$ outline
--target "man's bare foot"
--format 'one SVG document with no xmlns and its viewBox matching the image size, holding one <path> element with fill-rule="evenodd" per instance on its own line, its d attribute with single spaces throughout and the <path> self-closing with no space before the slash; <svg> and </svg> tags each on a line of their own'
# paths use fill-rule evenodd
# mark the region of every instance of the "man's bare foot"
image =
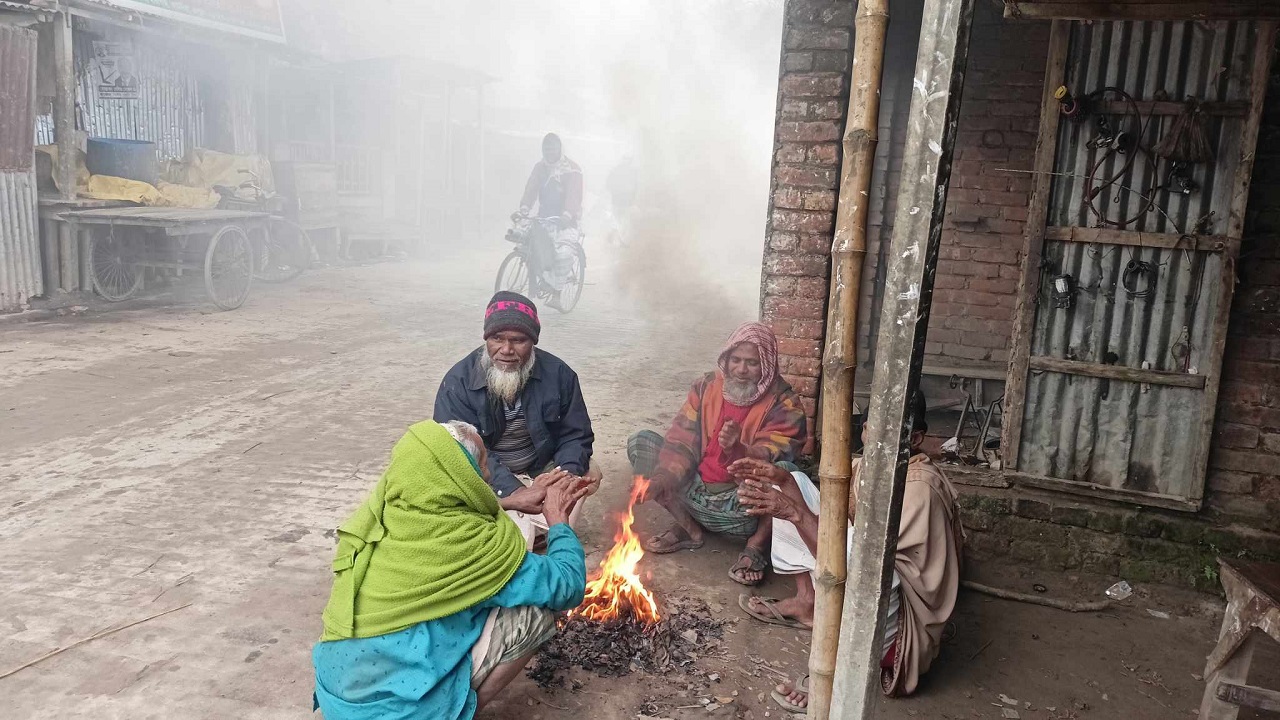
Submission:
<svg viewBox="0 0 1280 720">
<path fill-rule="evenodd" d="M 747 545 L 729 571 L 730 578 L 743 585 L 753 586 L 758 584 L 764 580 L 765 572 L 769 565 L 769 559 L 765 550 Z"/>
<path fill-rule="evenodd" d="M 803 709 L 807 708 L 808 698 L 808 693 L 795 689 L 790 683 L 784 683 L 776 686 L 775 691 L 777 695 L 785 699 L 790 708 L 780 702 L 778 703 L 786 709 L 791 710 L 795 708 Z"/>
<path fill-rule="evenodd" d="M 794 596 L 771 602 L 772 607 L 778 614 L 811 628 L 813 624 L 814 608 L 812 602 L 806 602 L 802 599 Z M 751 597 L 747 604 L 750 609 L 762 615 L 768 616 L 773 615 L 760 597 Z"/>
<path fill-rule="evenodd" d="M 676 523 L 664 532 L 642 543 L 645 550 L 655 554 L 667 554 L 687 549 L 691 550 L 700 548 L 704 543 L 701 531 L 694 535 Z"/>
</svg>

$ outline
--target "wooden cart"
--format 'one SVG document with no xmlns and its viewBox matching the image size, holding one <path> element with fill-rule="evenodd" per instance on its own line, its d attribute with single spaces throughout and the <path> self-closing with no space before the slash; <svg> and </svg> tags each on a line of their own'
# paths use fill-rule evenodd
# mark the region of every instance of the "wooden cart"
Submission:
<svg viewBox="0 0 1280 720">
<path fill-rule="evenodd" d="M 208 294 L 213 303 L 223 310 L 236 309 L 247 299 L 254 278 L 256 247 L 253 237 L 264 237 L 270 217 L 265 213 L 217 209 L 130 207 L 66 212 L 59 216 L 77 230 L 85 230 L 90 239 L 86 265 L 95 291 L 106 300 L 117 302 L 133 296 L 142 287 L 146 268 L 167 269 L 180 273 L 190 271 L 202 273 Z"/>
</svg>

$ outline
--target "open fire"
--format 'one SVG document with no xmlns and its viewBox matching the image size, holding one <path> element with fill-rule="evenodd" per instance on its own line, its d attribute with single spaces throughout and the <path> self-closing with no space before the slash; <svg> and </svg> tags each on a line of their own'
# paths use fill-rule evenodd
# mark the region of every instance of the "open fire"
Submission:
<svg viewBox="0 0 1280 720">
<path fill-rule="evenodd" d="M 603 622 L 629 616 L 645 624 L 652 624 L 661 620 L 652 591 L 645 588 L 635 568 L 645 554 L 638 538 L 632 529 L 635 505 L 644 501 L 649 485 L 648 479 L 637 475 L 634 479 L 628 506 L 615 539 L 615 543 L 599 566 L 597 577 L 588 583 L 583 603 L 570 613 L 570 617 L 582 617 L 592 621 Z"/>
</svg>

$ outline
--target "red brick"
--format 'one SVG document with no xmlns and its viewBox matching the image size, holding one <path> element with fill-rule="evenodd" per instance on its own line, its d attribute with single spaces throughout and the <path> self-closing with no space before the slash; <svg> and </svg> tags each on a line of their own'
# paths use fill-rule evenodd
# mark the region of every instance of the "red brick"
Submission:
<svg viewBox="0 0 1280 720">
<path fill-rule="evenodd" d="M 997 321 L 1010 321 L 1013 315 L 1013 311 L 1011 307 L 1003 306 L 998 304 L 992 305 L 983 305 L 975 304 L 966 309 L 967 314 L 976 318 L 982 318 Z M 1008 328 L 1000 331 L 1008 334 Z M 987 296 L 997 298 L 1000 296 Z"/>
<path fill-rule="evenodd" d="M 809 358 L 787 357 L 784 372 L 793 375 L 818 378 L 821 374 L 821 364 L 819 360 L 815 358 Z"/>
<path fill-rule="evenodd" d="M 1240 472 L 1263 474 L 1275 472 L 1277 464 L 1276 456 L 1268 453 L 1249 451 L 1215 449 L 1212 457 L 1211 464 L 1215 468 Z"/>
<path fill-rule="evenodd" d="M 965 188 L 1007 191 L 1009 188 L 1009 183 L 1007 178 L 984 175 L 963 175 L 957 176 L 953 175 L 952 180 L 952 188 Z"/>
<path fill-rule="evenodd" d="M 835 143 L 823 143 L 812 146 L 809 150 L 808 161 L 814 164 L 821 165 L 836 166 L 840 165 L 841 148 L 839 144 Z"/>
<path fill-rule="evenodd" d="M 839 51 L 821 51 L 813 54 L 812 70 L 819 72 L 835 72 L 843 75 L 848 72 L 851 66 L 851 53 Z"/>
<path fill-rule="evenodd" d="M 1210 491 L 1215 493 L 1238 494 L 1248 494 L 1253 491 L 1255 475 L 1245 473 L 1241 473 L 1213 471 L 1208 478 L 1208 486 Z"/>
<path fill-rule="evenodd" d="M 1260 444 L 1263 449 L 1268 452 L 1280 456 L 1280 433 L 1263 433 L 1260 437 Z M 1280 472 L 1280 457 L 1277 457 L 1277 464 L 1278 472 Z"/>
<path fill-rule="evenodd" d="M 775 191 L 773 198 L 774 207 L 788 209 L 801 209 L 803 206 L 803 200 L 802 193 L 799 189 L 792 187 L 781 187 Z"/>
<path fill-rule="evenodd" d="M 841 129 L 838 122 L 830 121 L 812 121 L 810 122 L 779 122 L 777 128 L 777 136 L 780 141 L 809 142 L 831 142 L 841 138 Z"/>
<path fill-rule="evenodd" d="M 800 236 L 800 243 L 799 247 L 801 252 L 816 254 L 830 254 L 833 237 L 831 232 L 825 233 L 808 234 Z M 833 221 L 834 223 L 834 215 L 832 215 Z"/>
<path fill-rule="evenodd" d="M 779 338 L 778 343 L 778 354 L 796 357 L 813 358 L 817 358 L 821 356 L 821 345 L 819 342 L 812 340 L 789 338 Z"/>
<path fill-rule="evenodd" d="M 836 191 L 827 191 L 807 191 L 803 193 L 803 206 L 805 210 L 826 211 L 835 211 L 837 204 L 837 195 Z"/>
<path fill-rule="evenodd" d="M 789 298 L 767 297 L 764 303 L 764 310 L 772 317 L 801 320 L 819 320 L 825 317 L 824 301 L 807 298 Z"/>
<path fill-rule="evenodd" d="M 772 276 L 765 279 L 762 283 L 762 291 L 765 296 L 787 297 L 795 295 L 797 284 L 797 279 L 793 277 L 779 276 Z"/>
<path fill-rule="evenodd" d="M 781 164 L 796 163 L 802 163 L 806 160 L 807 149 L 807 145 L 792 143 L 781 143 L 775 155 L 775 161 Z"/>
<path fill-rule="evenodd" d="M 825 301 L 828 297 L 829 293 L 829 281 L 827 277 L 813 277 L 811 278 L 801 278 L 797 279 L 796 295 L 799 297 L 821 300 Z"/>
<path fill-rule="evenodd" d="M 995 295 L 1015 293 L 1018 285 L 1017 281 L 992 277 L 975 277 L 969 281 L 969 289 L 977 292 L 988 293 Z"/>
<path fill-rule="evenodd" d="M 965 276 L 955 276 L 947 274 L 938 274 L 935 278 L 935 297 L 942 291 L 966 288 L 967 282 Z"/>
<path fill-rule="evenodd" d="M 1005 206 L 1000 210 L 1001 218 L 1022 224 L 1025 223 L 1028 217 L 1028 210 L 1026 206 Z M 1025 229 L 1023 228 L 1018 230 L 1020 235 Z"/>
<path fill-rule="evenodd" d="M 997 266 L 969 261 L 941 261 L 939 265 L 939 272 L 945 272 L 949 274 L 972 276 L 986 278 L 995 278 L 998 274 Z"/>
<path fill-rule="evenodd" d="M 832 101 L 823 102 L 814 102 L 810 103 L 810 116 L 814 119 L 836 120 L 843 121 L 846 115 L 846 104 L 840 101 Z"/>
<path fill-rule="evenodd" d="M 1029 202 L 1029 197 L 1027 193 L 1020 192 L 983 191 L 981 194 L 981 201 L 985 204 L 1003 206 L 1014 206 L 1025 207 Z"/>
<path fill-rule="evenodd" d="M 818 187 L 830 189 L 838 188 L 838 178 L 836 170 L 826 169 L 820 169 L 802 166 L 786 165 L 777 167 L 774 174 L 778 185 L 792 185 L 802 187 Z"/>
<path fill-rule="evenodd" d="M 1219 424 L 1217 429 L 1216 446 L 1226 448 L 1251 449 L 1259 446 L 1260 434 L 1257 428 L 1252 426 L 1224 422 Z"/>
<path fill-rule="evenodd" d="M 1003 148 L 986 148 L 979 146 L 969 146 L 957 149 L 956 154 L 960 159 L 967 160 L 999 161 L 1006 162 L 1010 159 L 1010 150 Z"/>
<path fill-rule="evenodd" d="M 1025 222 L 998 219 L 995 212 L 991 212 L 983 221 L 984 227 L 990 232 L 1014 238 L 1012 246 L 1021 248 L 1025 230 Z M 1000 214 L 1003 215 L 1004 208 L 1000 208 Z"/>
<path fill-rule="evenodd" d="M 999 277 L 1005 279 L 1012 279 L 1020 282 L 1022 276 L 1021 265 L 1021 260 L 1017 266 L 1001 266 L 999 270 Z"/>
<path fill-rule="evenodd" d="M 963 345 L 947 344 L 944 347 L 944 354 L 951 357 L 961 358 L 975 360 L 990 360 L 990 349 L 968 347 Z"/>
<path fill-rule="evenodd" d="M 818 381 L 816 378 L 795 376 L 783 376 L 789 382 L 794 390 L 799 394 L 805 397 L 816 397 L 818 386 Z"/>
<path fill-rule="evenodd" d="M 813 69 L 814 61 L 814 54 L 809 52 L 797 53 L 788 52 L 783 55 L 782 68 L 784 72 L 805 72 Z"/>
<path fill-rule="evenodd" d="M 771 275 L 798 276 L 808 276 L 823 275 L 827 274 L 828 258 L 824 256 L 806 255 L 777 255 L 766 257 L 765 272 Z"/>
<path fill-rule="evenodd" d="M 848 50 L 851 46 L 851 35 L 849 31 L 844 29 L 791 29 L 786 34 L 784 47 L 790 50 L 801 50 L 805 49 L 818 50 Z"/>
<path fill-rule="evenodd" d="M 770 233 L 769 245 L 772 250 L 787 252 L 795 251 L 798 247 L 799 243 L 799 239 L 797 235 L 791 233 L 777 232 Z"/>
<path fill-rule="evenodd" d="M 834 217 L 831 213 L 781 210 L 774 210 L 771 216 L 772 227 L 779 230 L 815 233 L 830 232 L 834 225 Z"/>
<path fill-rule="evenodd" d="M 786 120 L 802 120 L 806 118 L 808 114 L 809 104 L 800 100 L 787 100 L 782 103 L 780 110 L 780 118 Z"/>
<path fill-rule="evenodd" d="M 786 98 L 827 98 L 841 96 L 845 91 L 846 87 L 844 75 L 837 73 L 797 73 L 784 76 L 780 83 L 780 94 Z"/>
</svg>

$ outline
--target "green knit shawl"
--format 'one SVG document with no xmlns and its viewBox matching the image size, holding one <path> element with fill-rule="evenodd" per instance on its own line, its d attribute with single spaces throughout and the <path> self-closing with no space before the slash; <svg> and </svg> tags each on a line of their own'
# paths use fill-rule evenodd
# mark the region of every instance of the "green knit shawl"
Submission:
<svg viewBox="0 0 1280 720">
<path fill-rule="evenodd" d="M 430 420 L 413 425 L 393 449 L 391 463 L 366 502 L 338 529 L 338 547 L 332 567 L 336 579 L 323 615 L 324 627 L 323 641 L 372 637 L 393 633 L 419 623 L 451 615 L 490 599 L 514 576 L 526 554 L 525 540 L 515 523 L 501 510 L 496 495 L 482 479 L 465 452 L 444 427 Z"/>
</svg>

